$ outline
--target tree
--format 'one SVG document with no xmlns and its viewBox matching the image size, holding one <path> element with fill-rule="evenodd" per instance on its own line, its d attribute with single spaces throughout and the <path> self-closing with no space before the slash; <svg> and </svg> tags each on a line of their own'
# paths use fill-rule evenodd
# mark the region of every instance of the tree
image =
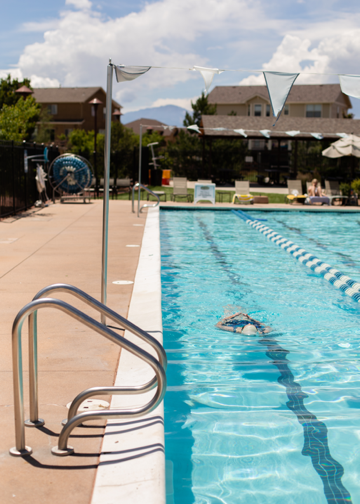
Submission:
<svg viewBox="0 0 360 504">
<path fill-rule="evenodd" d="M 9 74 L 6 79 L 0 79 L 0 111 L 4 105 L 12 106 L 15 105 L 21 96 L 14 92 L 19 88 L 24 85 L 31 89 L 30 84 L 30 79 L 26 78 L 19 82 L 18 79 L 11 79 L 11 75 Z"/>
<path fill-rule="evenodd" d="M 16 141 L 29 140 L 34 130 L 40 114 L 40 105 L 36 103 L 35 99 L 32 97 L 27 97 L 25 100 L 21 98 L 15 104 L 11 105 L 4 104 L 0 112 L 0 137 L 5 140 L 11 140 Z"/>
<path fill-rule="evenodd" d="M 191 102 L 191 106 L 193 110 L 193 114 L 192 115 L 186 112 L 183 124 L 186 127 L 196 124 L 196 125 L 200 126 L 201 118 L 202 115 L 212 115 L 216 114 L 216 106 L 217 105 L 213 106 L 208 103 L 208 96 L 202 92 L 201 96 L 197 99 L 195 103 Z"/>
</svg>

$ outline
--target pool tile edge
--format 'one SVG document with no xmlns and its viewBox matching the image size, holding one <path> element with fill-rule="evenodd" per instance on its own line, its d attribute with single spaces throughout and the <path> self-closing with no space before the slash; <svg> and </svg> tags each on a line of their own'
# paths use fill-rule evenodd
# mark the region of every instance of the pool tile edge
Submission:
<svg viewBox="0 0 360 504">
<path fill-rule="evenodd" d="M 115 502 L 138 504 L 165 504 L 165 471 L 163 403 L 158 408 L 145 417 L 130 420 L 109 420 L 105 430 L 101 455 L 97 472 L 91 504 L 109 504 Z M 162 343 L 161 286 L 160 272 L 161 268 L 159 216 L 159 208 L 148 210 L 140 254 L 129 311 L 128 319 L 148 331 Z M 151 368 L 128 352 L 122 351 L 116 378 L 115 385 L 124 386 L 145 383 L 153 376 Z M 155 393 L 151 392 L 140 396 L 112 396 L 111 408 L 146 404 Z M 145 343 L 126 331 L 124 337 L 154 354 Z"/>
</svg>

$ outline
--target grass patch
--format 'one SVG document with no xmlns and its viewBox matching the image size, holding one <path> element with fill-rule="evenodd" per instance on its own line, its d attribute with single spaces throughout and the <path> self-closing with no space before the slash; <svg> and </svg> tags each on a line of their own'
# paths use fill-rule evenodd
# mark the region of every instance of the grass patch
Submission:
<svg viewBox="0 0 360 504">
<path fill-rule="evenodd" d="M 251 194 L 255 196 L 267 196 L 270 204 L 285 203 L 286 196 L 282 194 L 277 194 L 257 192 L 252 192 L 251 190 Z M 167 201 L 171 201 L 171 195 L 173 190 L 172 187 L 152 186 L 148 186 L 150 190 L 157 191 L 162 191 L 166 192 Z M 117 199 L 126 200 L 130 199 L 128 194 L 121 194 L 117 196 Z M 141 200 L 146 200 L 148 194 L 145 190 L 141 190 Z M 194 190 L 189 188 L 188 193 L 194 195 Z M 235 192 L 236 191 L 231 191 L 231 201 Z M 138 197 L 138 193 L 136 190 L 135 196 L 136 201 Z M 152 201 L 156 199 L 150 195 L 150 200 Z M 221 188 L 226 192 L 227 188 Z M 228 198 L 224 198 L 224 202 Z M 163 201 L 163 198 L 160 199 Z M 132 196 L 131 194 L 130 200 Z"/>
</svg>

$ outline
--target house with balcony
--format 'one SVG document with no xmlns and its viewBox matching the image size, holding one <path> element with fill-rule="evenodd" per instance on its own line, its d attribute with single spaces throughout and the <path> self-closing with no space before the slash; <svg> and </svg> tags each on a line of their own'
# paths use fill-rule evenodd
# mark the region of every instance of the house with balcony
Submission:
<svg viewBox="0 0 360 504">
<path fill-rule="evenodd" d="M 312 85 L 294 85 L 289 95 L 283 111 L 283 116 L 302 118 L 322 118 L 341 119 L 348 116 L 348 111 L 352 106 L 349 97 L 342 92 L 339 84 L 326 84 Z M 217 115 L 231 115 L 255 117 L 270 117 L 272 114 L 269 96 L 266 85 L 262 86 L 217 86 L 210 93 L 208 99 L 209 104 L 217 106 Z"/>
<path fill-rule="evenodd" d="M 96 98 L 102 102 L 97 107 L 97 128 L 98 132 L 105 132 L 106 105 L 106 93 L 102 87 L 61 87 L 59 88 L 34 88 L 33 92 L 33 96 L 38 103 L 47 111 L 48 118 L 47 122 L 51 136 L 51 140 L 57 140 L 62 135 L 68 136 L 75 129 L 94 130 L 94 124 L 95 108 L 89 102 Z M 112 113 L 114 120 L 119 120 L 121 113 L 121 105 L 112 99 Z"/>
</svg>

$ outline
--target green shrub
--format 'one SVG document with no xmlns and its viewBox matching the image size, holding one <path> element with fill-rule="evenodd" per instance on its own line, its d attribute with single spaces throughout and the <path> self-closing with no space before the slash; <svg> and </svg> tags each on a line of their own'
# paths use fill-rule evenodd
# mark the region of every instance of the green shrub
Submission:
<svg viewBox="0 0 360 504">
<path fill-rule="evenodd" d="M 343 183 L 345 182 L 341 183 L 340 183 L 339 187 L 341 191 L 344 196 L 349 196 L 350 194 L 350 190 L 351 188 L 349 183 Z"/>
<path fill-rule="evenodd" d="M 356 192 L 354 193 L 360 194 L 360 179 L 357 179 L 353 180 L 351 184 L 351 188 Z"/>
</svg>

